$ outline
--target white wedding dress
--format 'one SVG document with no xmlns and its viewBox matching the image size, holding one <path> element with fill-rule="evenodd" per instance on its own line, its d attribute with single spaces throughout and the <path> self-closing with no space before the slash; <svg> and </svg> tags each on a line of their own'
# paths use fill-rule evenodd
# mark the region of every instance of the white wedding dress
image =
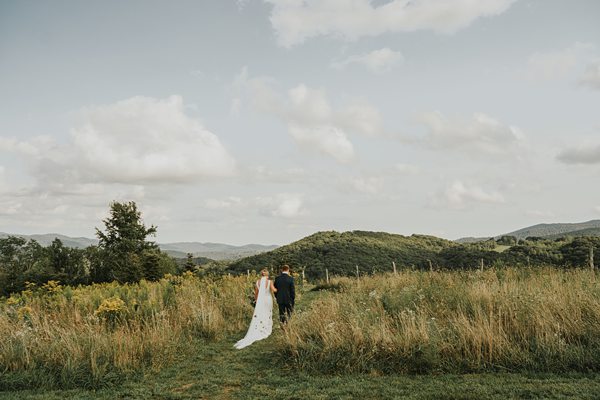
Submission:
<svg viewBox="0 0 600 400">
<path fill-rule="evenodd" d="M 234 347 L 238 349 L 241 349 L 248 346 L 256 341 L 267 338 L 272 332 L 272 328 L 273 322 L 272 317 L 273 301 L 270 289 L 270 282 L 266 277 L 262 277 L 258 283 L 257 281 L 258 291 L 258 295 L 254 311 L 253 317 L 245 337 L 237 342 Z"/>
</svg>

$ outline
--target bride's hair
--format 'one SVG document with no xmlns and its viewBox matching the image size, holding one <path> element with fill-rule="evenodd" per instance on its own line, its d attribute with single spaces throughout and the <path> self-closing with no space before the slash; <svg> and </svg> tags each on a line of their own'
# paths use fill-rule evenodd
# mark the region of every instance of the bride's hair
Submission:
<svg viewBox="0 0 600 400">
<path fill-rule="evenodd" d="M 269 274 L 269 272 L 267 268 L 265 268 L 261 270 L 261 276 L 268 276 Z"/>
</svg>

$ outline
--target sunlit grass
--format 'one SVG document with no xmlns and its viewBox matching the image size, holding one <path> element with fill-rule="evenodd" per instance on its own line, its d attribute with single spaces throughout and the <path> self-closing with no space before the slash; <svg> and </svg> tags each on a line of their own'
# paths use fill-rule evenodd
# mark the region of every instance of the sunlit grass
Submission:
<svg viewBox="0 0 600 400">
<path fill-rule="evenodd" d="M 37 387 L 97 387 L 120 380 L 123 376 L 149 369 L 157 370 L 170 362 L 175 354 L 183 348 L 195 337 L 214 339 L 243 328 L 251 309 L 244 294 L 249 286 L 247 277 L 212 279 L 200 279 L 189 273 L 182 277 L 168 276 L 157 282 L 142 281 L 138 284 L 122 285 L 116 283 L 100 284 L 75 288 L 61 286 L 56 282 L 50 282 L 42 287 L 31 285 L 23 292 L 0 302 L 0 369 L 2 373 L 0 388 Z"/>
<path fill-rule="evenodd" d="M 586 270 L 562 270 L 548 269 L 505 269 L 480 272 L 423 272 L 413 271 L 356 279 L 342 278 L 334 280 L 330 285 L 335 291 L 326 292 L 313 302 L 306 312 L 297 314 L 284 340 L 280 341 L 279 347 L 296 367 L 311 371 L 334 372 L 405 373 L 498 371 L 596 371 L 600 369 L 600 282 L 594 273 Z"/>
</svg>

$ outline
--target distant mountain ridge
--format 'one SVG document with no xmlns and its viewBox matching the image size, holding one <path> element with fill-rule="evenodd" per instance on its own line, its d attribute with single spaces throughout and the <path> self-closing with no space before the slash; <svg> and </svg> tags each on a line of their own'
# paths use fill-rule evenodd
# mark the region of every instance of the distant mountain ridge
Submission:
<svg viewBox="0 0 600 400">
<path fill-rule="evenodd" d="M 600 229 L 600 220 L 591 220 L 586 222 L 576 223 L 559 223 L 539 224 L 524 228 L 505 234 L 514 236 L 520 239 L 531 236 L 540 237 L 556 236 L 557 235 L 568 234 L 590 229 Z"/>
<path fill-rule="evenodd" d="M 47 246 L 51 244 L 53 240 L 57 238 L 60 239 L 64 246 L 76 248 L 85 248 L 98 243 L 98 239 L 93 239 L 82 237 L 71 237 L 55 233 L 43 234 L 34 234 L 30 235 L 16 234 L 0 232 L 0 238 L 5 238 L 9 236 L 15 236 L 24 238 L 28 240 L 32 239 L 36 241 L 43 246 Z"/>
<path fill-rule="evenodd" d="M 203 257 L 215 260 L 224 260 L 228 259 L 233 260 L 258 254 L 264 252 L 272 250 L 279 246 L 273 245 L 249 244 L 240 246 L 218 243 L 182 242 L 176 242 L 174 243 L 158 243 L 160 248 L 171 256 L 182 258 L 191 253 L 196 257 Z M 55 233 L 26 235 L 18 234 L 11 234 L 0 232 L 0 238 L 5 238 L 9 236 L 16 236 L 35 240 L 43 246 L 49 246 L 55 238 L 60 239 L 66 247 L 83 248 L 98 244 L 98 240 L 82 237 L 71 237 Z"/>
<path fill-rule="evenodd" d="M 554 239 L 566 236 L 600 236 L 600 220 L 591 220 L 586 222 L 576 223 L 544 223 L 535 225 L 493 237 L 495 240 L 503 236 L 514 236 L 518 239 L 524 239 L 528 237 L 539 237 L 543 238 Z M 488 240 L 490 237 L 477 238 L 475 237 L 465 237 L 455 241 L 462 243 L 470 243 Z"/>
<path fill-rule="evenodd" d="M 162 250 L 175 257 L 185 257 L 186 253 L 191 253 L 195 256 L 200 256 L 216 260 L 236 260 L 242 258 L 251 256 L 276 249 L 278 245 L 270 245 L 250 244 L 239 246 L 218 243 L 180 242 L 172 243 L 158 244 Z"/>
</svg>

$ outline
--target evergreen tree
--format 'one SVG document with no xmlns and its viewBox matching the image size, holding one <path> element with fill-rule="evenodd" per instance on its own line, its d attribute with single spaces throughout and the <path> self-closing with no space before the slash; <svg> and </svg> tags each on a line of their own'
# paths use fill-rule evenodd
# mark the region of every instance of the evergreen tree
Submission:
<svg viewBox="0 0 600 400">
<path fill-rule="evenodd" d="M 145 250 L 142 255 L 143 269 L 144 278 L 151 281 L 155 281 L 160 279 L 165 273 L 161 270 L 161 260 L 160 255 L 158 250 Z"/>
<path fill-rule="evenodd" d="M 151 262 L 146 263 L 143 259 L 145 249 L 158 251 L 157 245 L 153 242 L 148 241 L 147 236 L 156 234 L 156 227 L 152 226 L 148 228 L 143 224 L 140 211 L 138 211 L 136 203 L 132 201 L 123 203 L 113 202 L 110 206 L 110 217 L 102 221 L 105 225 L 105 232 L 95 229 L 99 240 L 99 247 L 101 254 L 100 261 L 102 265 L 97 269 L 106 280 L 114 279 L 120 282 L 136 282 L 146 276 L 145 267 L 153 268 Z M 151 276 L 156 271 L 148 271 Z"/>
<path fill-rule="evenodd" d="M 193 259 L 193 254 L 191 253 L 187 253 L 185 265 L 184 263 L 184 271 L 188 271 L 192 272 L 195 270 L 196 266 L 196 265 Z"/>
</svg>

